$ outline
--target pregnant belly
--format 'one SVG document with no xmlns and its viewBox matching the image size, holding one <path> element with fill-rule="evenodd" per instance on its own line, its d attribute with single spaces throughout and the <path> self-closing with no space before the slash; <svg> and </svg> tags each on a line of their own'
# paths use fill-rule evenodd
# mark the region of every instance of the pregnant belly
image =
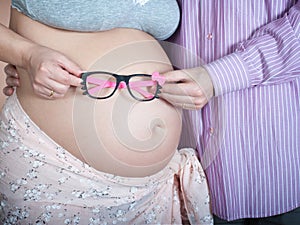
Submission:
<svg viewBox="0 0 300 225">
<path fill-rule="evenodd" d="M 170 160 L 177 148 L 181 130 L 181 114 L 172 106 L 163 100 L 157 99 L 147 102 L 140 102 L 133 99 L 125 88 L 118 90 L 112 97 L 102 100 L 96 100 L 82 94 L 81 88 L 70 88 L 64 99 L 50 100 L 41 99 L 34 94 L 30 83 L 29 74 L 19 68 L 21 80 L 21 86 L 17 91 L 20 102 L 26 112 L 31 118 L 46 134 L 72 154 L 100 171 L 111 173 L 123 176 L 144 176 L 152 174 L 162 169 Z M 153 38 L 141 31 L 126 29 L 116 29 L 111 31 L 95 33 L 80 33 L 63 31 L 47 27 L 27 18 L 24 20 L 12 19 L 12 26 L 14 23 L 18 33 L 43 45 L 60 51 L 75 61 L 85 70 L 90 71 L 99 70 L 122 74 L 145 73 L 150 74 L 156 71 L 164 72 L 172 69 L 169 61 L 161 47 Z"/>
<path fill-rule="evenodd" d="M 74 132 L 79 150 L 87 163 L 100 170 L 125 176 L 140 176 L 149 175 L 157 172 L 165 166 L 173 155 L 177 148 L 181 125 L 180 114 L 172 107 L 167 103 L 161 100 L 155 100 L 151 102 L 138 102 L 131 100 L 129 95 L 124 90 L 109 99 L 99 102 L 89 99 L 82 102 L 79 99 L 74 102 L 73 122 L 74 128 Z"/>
</svg>

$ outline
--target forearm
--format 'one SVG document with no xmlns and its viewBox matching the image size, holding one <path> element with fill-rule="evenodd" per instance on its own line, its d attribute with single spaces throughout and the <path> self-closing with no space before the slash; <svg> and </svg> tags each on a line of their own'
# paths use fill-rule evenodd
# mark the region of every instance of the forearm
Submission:
<svg viewBox="0 0 300 225">
<path fill-rule="evenodd" d="M 24 38 L 8 28 L 1 24 L 0 25 L 0 60 L 4 62 L 12 64 L 24 68 L 29 60 L 29 53 L 30 51 L 36 44 Z"/>
<path fill-rule="evenodd" d="M 240 44 L 235 53 L 222 58 L 205 66 L 211 75 L 214 84 L 216 95 L 220 95 L 226 93 L 252 87 L 259 85 L 265 85 L 278 84 L 293 80 L 300 76 L 300 43 L 299 39 L 300 35 L 300 2 L 298 2 L 285 16 L 262 27 L 252 36 L 252 38 Z"/>
<path fill-rule="evenodd" d="M 238 50 L 243 60 L 246 64 L 249 75 L 250 86 L 257 85 L 263 85 L 276 84 L 293 80 L 300 76 L 300 1 L 298 4 L 291 9 L 287 15 L 265 26 L 256 32 L 251 40 L 243 44 Z"/>
</svg>

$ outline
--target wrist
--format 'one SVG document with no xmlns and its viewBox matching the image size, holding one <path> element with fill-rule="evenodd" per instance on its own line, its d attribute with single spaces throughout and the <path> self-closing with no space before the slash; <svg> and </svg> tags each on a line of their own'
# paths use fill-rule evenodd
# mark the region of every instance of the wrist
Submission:
<svg viewBox="0 0 300 225">
<path fill-rule="evenodd" d="M 198 67 L 187 70 L 190 75 L 191 73 L 195 80 L 198 84 L 208 100 L 211 99 L 214 95 L 214 86 L 211 77 L 209 73 L 205 68 L 205 67 L 200 66 L 202 67 Z"/>
<path fill-rule="evenodd" d="M 16 66 L 18 66 L 25 69 L 27 68 L 31 61 L 33 53 L 38 49 L 36 48 L 40 46 L 32 42 L 26 41 L 22 44 L 21 51 L 21 60 L 19 65 Z"/>
<path fill-rule="evenodd" d="M 210 93 L 208 97 L 208 99 L 209 99 L 214 96 L 215 92 L 214 94 L 215 90 L 214 92 L 214 87 L 211 76 L 210 75 L 208 70 L 204 67 L 199 67 L 201 68 L 201 72 L 200 70 L 202 77 L 203 75 L 203 81 L 206 83 L 204 83 L 208 90 L 209 89 L 210 89 Z"/>
</svg>

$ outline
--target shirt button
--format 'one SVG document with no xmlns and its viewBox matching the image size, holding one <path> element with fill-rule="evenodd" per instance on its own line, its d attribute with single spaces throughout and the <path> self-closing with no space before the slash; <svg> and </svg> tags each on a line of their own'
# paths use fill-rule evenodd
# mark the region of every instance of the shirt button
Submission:
<svg viewBox="0 0 300 225">
<path fill-rule="evenodd" d="M 214 134 L 214 128 L 210 127 L 212 128 L 209 128 L 209 134 L 212 135 Z"/>
<path fill-rule="evenodd" d="M 210 40 L 213 38 L 213 34 L 212 33 L 208 33 L 207 35 L 207 39 Z"/>
</svg>

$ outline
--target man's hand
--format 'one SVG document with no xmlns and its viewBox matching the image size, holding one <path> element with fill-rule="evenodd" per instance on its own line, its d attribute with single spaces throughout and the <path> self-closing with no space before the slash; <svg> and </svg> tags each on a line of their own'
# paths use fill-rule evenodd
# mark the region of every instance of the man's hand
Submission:
<svg viewBox="0 0 300 225">
<path fill-rule="evenodd" d="M 18 87 L 20 85 L 19 82 L 19 77 L 16 69 L 14 65 L 9 64 L 5 66 L 4 70 L 6 74 L 6 85 L 8 85 L 3 88 L 3 93 L 7 96 L 11 96 L 14 92 L 14 87 Z"/>
<path fill-rule="evenodd" d="M 213 84 L 209 75 L 207 71 L 202 67 L 189 69 L 181 70 L 176 70 L 168 72 L 162 75 L 166 78 L 166 83 L 162 87 L 160 97 L 166 100 L 172 104 L 178 107 L 186 109 L 200 109 L 213 97 L 214 93 L 214 89 Z"/>
</svg>

